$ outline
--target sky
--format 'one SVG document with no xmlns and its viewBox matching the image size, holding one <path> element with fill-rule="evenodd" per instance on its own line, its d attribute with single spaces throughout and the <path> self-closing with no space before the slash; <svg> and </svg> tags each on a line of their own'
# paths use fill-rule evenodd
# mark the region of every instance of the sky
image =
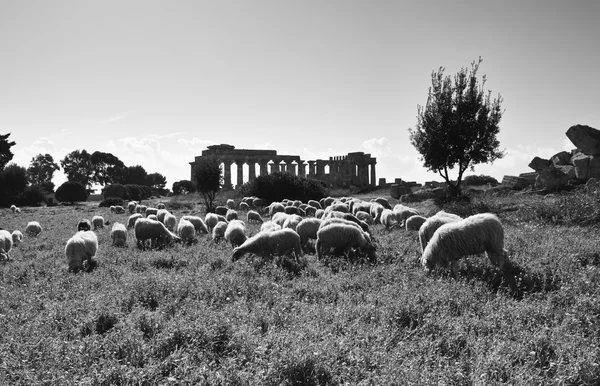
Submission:
<svg viewBox="0 0 600 386">
<path fill-rule="evenodd" d="M 158 1 L 9 0 L 0 2 L 0 134 L 11 133 L 13 161 L 26 168 L 35 155 L 49 153 L 57 163 L 73 150 L 112 152 L 128 166 L 142 165 L 148 173 L 161 173 L 167 177 L 167 188 L 177 181 L 190 178 L 190 162 L 211 144 L 230 144 L 239 149 L 270 149 L 284 155 L 297 155 L 307 161 L 362 151 L 377 158 L 377 177 L 422 182 L 443 178 L 425 169 L 409 139 L 409 128 L 415 128 L 418 105 L 425 105 L 432 72 L 443 66 L 450 77 L 481 57 L 479 75 L 486 75 L 485 89 L 502 98 L 503 113 L 498 138 L 505 157 L 490 164 L 478 165 L 466 174 L 486 174 L 501 180 L 503 176 L 533 171 L 527 165 L 536 155 L 546 159 L 561 151 L 575 148 L 564 134 L 571 125 L 584 124 L 600 129 L 600 22 L 600 1 L 511 0 L 505 1 L 282 0 Z M 60 170 L 53 179 L 57 185 L 67 180 Z"/>
</svg>

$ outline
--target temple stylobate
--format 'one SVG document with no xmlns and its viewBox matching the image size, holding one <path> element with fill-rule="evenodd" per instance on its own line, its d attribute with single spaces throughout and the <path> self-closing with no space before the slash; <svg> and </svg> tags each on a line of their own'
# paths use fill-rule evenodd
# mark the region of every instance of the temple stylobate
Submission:
<svg viewBox="0 0 600 386">
<path fill-rule="evenodd" d="M 320 159 L 308 161 L 304 161 L 297 155 L 278 155 L 276 150 L 235 149 L 231 144 L 210 145 L 200 156 L 196 156 L 194 161 L 190 162 L 192 179 L 195 165 L 201 161 L 203 157 L 215 157 L 223 164 L 224 176 L 224 183 L 223 188 L 228 189 L 241 186 L 244 182 L 244 164 L 248 165 L 248 171 L 247 180 L 252 180 L 258 175 L 262 176 L 277 171 L 288 172 L 295 175 L 308 177 L 321 180 L 331 185 L 345 187 L 352 185 L 359 186 L 376 185 L 376 158 L 362 152 L 355 152 L 342 156 L 329 157 L 329 161 Z M 233 185 L 231 168 L 234 163 L 236 167 L 237 181 Z"/>
</svg>

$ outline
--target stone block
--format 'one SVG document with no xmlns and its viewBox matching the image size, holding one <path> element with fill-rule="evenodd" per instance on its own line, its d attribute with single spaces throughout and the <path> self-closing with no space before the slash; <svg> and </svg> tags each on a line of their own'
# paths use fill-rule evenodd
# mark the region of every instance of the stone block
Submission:
<svg viewBox="0 0 600 386">
<path fill-rule="evenodd" d="M 578 125 L 570 126 L 566 133 L 567 136 L 576 147 L 583 153 L 587 155 L 600 155 L 600 131 L 587 125 Z"/>
</svg>

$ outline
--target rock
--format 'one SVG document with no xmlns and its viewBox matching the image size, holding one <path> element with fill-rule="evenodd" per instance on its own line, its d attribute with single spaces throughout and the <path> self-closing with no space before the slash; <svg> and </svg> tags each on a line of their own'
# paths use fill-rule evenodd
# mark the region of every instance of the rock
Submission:
<svg viewBox="0 0 600 386">
<path fill-rule="evenodd" d="M 587 155 L 600 155 L 600 130 L 584 125 L 579 125 L 579 124 L 570 127 L 567 131 L 566 134 L 573 144 L 583 153 Z"/>
<path fill-rule="evenodd" d="M 553 166 L 549 166 L 549 167 L 543 170 L 536 179 L 535 184 L 535 188 L 541 189 L 552 190 L 557 190 L 562 188 L 566 186 L 569 179 L 567 175 L 561 170 Z"/>
<path fill-rule="evenodd" d="M 390 188 L 390 196 L 395 199 L 399 199 L 402 195 L 413 193 L 412 192 L 411 188 L 407 186 L 403 186 L 396 184 L 392 184 Z"/>
<path fill-rule="evenodd" d="M 512 189 L 519 190 L 523 189 L 532 184 L 531 183 L 528 179 L 516 176 L 511 176 L 505 175 L 502 180 L 502 185 L 508 186 Z"/>
<path fill-rule="evenodd" d="M 535 172 L 530 172 L 528 173 L 523 173 L 519 174 L 519 177 L 527 179 L 530 183 L 530 185 L 534 185 L 535 183 L 535 179 L 538 177 L 539 173 Z"/>
<path fill-rule="evenodd" d="M 575 170 L 574 166 L 570 165 L 556 165 L 555 167 L 560 170 L 567 175 L 568 179 L 575 179 L 576 177 Z"/>
<path fill-rule="evenodd" d="M 571 156 L 570 152 L 562 151 L 558 153 L 551 157 L 551 161 L 554 166 L 563 165 L 570 165 L 571 161 Z"/>
<path fill-rule="evenodd" d="M 551 165 L 551 161 L 546 159 L 542 159 L 542 158 L 536 156 L 530 163 L 528 166 L 533 169 L 537 172 L 539 173 L 546 168 Z"/>
<path fill-rule="evenodd" d="M 444 198 L 446 194 L 446 189 L 439 187 L 432 189 L 422 189 L 413 193 L 402 195 L 400 197 L 400 202 L 411 202 L 422 201 L 428 199 L 439 199 Z"/>
<path fill-rule="evenodd" d="M 600 156 L 587 155 L 583 153 L 577 153 L 571 157 L 571 161 L 574 168 L 576 178 L 586 181 L 591 178 L 600 178 Z"/>
</svg>

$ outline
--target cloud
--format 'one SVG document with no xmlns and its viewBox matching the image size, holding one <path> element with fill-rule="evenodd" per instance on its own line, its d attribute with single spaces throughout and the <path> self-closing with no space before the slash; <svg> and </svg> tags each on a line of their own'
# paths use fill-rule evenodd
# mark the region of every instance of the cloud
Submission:
<svg viewBox="0 0 600 386">
<path fill-rule="evenodd" d="M 107 119 L 98 122 L 103 124 L 106 123 L 110 123 L 118 121 L 123 120 L 129 117 L 129 112 L 125 112 L 117 114 L 116 114 L 112 116 Z"/>
<path fill-rule="evenodd" d="M 377 158 L 394 158 L 401 163 L 405 164 L 409 164 L 413 161 L 414 157 L 409 155 L 404 154 L 400 154 L 399 152 L 385 136 L 380 138 L 372 138 L 368 140 L 364 141 L 362 145 L 365 150 L 373 156 Z"/>
<path fill-rule="evenodd" d="M 209 140 L 205 140 L 194 137 L 194 138 L 190 139 L 180 138 L 176 140 L 178 144 L 183 146 L 188 149 L 195 149 L 205 150 L 205 148 L 211 145 L 212 145 L 216 144 L 214 142 Z"/>
</svg>

